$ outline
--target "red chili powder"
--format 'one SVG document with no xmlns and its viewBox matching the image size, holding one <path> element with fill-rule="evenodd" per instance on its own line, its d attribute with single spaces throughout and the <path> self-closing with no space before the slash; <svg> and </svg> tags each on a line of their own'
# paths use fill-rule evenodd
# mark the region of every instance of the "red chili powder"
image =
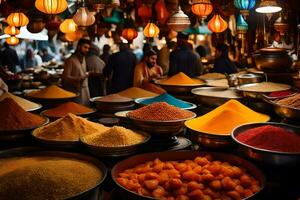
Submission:
<svg viewBox="0 0 300 200">
<path fill-rule="evenodd" d="M 283 97 L 293 94 L 294 92 L 290 90 L 286 91 L 281 91 L 273 92 L 268 95 L 270 97 Z"/>
<path fill-rule="evenodd" d="M 250 129 L 239 134 L 236 138 L 241 142 L 254 147 L 262 149 L 275 151 L 286 152 L 300 152 L 300 135 L 297 134 L 291 131 L 279 127 L 268 125 L 259 127 L 251 129 Z"/>
</svg>

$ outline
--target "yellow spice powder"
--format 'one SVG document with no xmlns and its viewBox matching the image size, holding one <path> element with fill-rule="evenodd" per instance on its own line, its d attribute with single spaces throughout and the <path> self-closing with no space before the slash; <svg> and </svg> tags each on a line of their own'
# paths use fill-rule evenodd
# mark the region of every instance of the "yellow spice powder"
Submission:
<svg viewBox="0 0 300 200">
<path fill-rule="evenodd" d="M 193 79 L 189 77 L 185 74 L 183 72 L 179 72 L 179 73 L 165 80 L 161 80 L 160 82 L 161 84 L 170 85 L 189 85 L 200 84 L 205 83 L 201 80 L 197 79 Z"/>
<path fill-rule="evenodd" d="M 118 94 L 125 97 L 134 99 L 138 98 L 149 97 L 154 97 L 159 95 L 156 93 L 151 92 L 137 87 L 132 87 L 130 88 L 129 88 L 118 93 L 116 94 Z"/>
<path fill-rule="evenodd" d="M 62 98 L 68 98 L 75 97 L 76 95 L 75 93 L 71 92 L 70 92 L 59 87 L 55 85 L 52 85 L 50 86 L 37 91 L 33 91 L 27 94 L 27 96 L 37 98 L 51 99 Z"/>
</svg>

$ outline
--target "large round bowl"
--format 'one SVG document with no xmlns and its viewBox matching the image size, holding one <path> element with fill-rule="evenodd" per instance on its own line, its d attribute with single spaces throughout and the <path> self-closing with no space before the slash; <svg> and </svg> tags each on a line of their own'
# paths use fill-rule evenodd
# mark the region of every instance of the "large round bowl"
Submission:
<svg viewBox="0 0 300 200">
<path fill-rule="evenodd" d="M 245 169 L 260 182 L 261 190 L 257 193 L 250 197 L 246 198 L 247 200 L 252 199 L 256 199 L 258 194 L 264 187 L 265 182 L 265 178 L 262 172 L 255 166 L 249 162 L 241 158 L 234 155 L 221 153 L 206 152 L 188 151 L 178 151 L 174 152 L 164 152 L 150 153 L 133 156 L 127 159 L 120 162 L 112 168 L 112 177 L 115 182 L 121 190 L 123 195 L 126 199 L 139 199 L 143 200 L 156 199 L 149 197 L 140 195 L 136 193 L 125 188 L 117 182 L 116 178 L 117 178 L 119 173 L 125 170 L 136 166 L 143 163 L 154 160 L 157 158 L 163 161 L 173 161 L 188 160 L 192 160 L 199 156 L 204 156 L 208 154 L 213 156 L 214 159 L 229 163 Z"/>
<path fill-rule="evenodd" d="M 196 88 L 191 91 L 196 97 L 196 101 L 202 105 L 210 107 L 217 107 L 223 104 L 228 101 L 228 100 L 233 99 L 241 101 L 243 97 L 241 95 L 237 94 L 234 96 L 213 96 L 209 94 L 201 94 L 204 92 L 219 92 L 234 91 L 236 90 L 232 88 L 222 87 L 199 87 L 201 88 Z"/>
<path fill-rule="evenodd" d="M 154 98 L 152 97 L 144 97 L 146 98 L 141 98 L 135 99 L 135 103 L 142 106 L 146 105 L 150 105 L 148 104 L 144 104 L 143 101 L 146 100 Z M 182 108 L 180 109 L 188 110 L 192 110 L 196 108 L 197 106 L 195 104 L 185 101 L 180 100 L 180 101 L 189 105 L 188 107 Z M 175 105 L 174 105 L 174 106 L 178 107 Z"/>
<path fill-rule="evenodd" d="M 39 98 L 33 97 L 26 95 L 25 96 L 25 97 L 34 102 L 35 102 L 39 103 L 43 105 L 44 106 L 42 107 L 47 109 L 55 107 L 61 104 L 66 103 L 72 101 L 74 101 L 78 96 L 79 98 L 79 94 L 75 94 L 77 95 L 73 97 L 63 98 Z"/>
<path fill-rule="evenodd" d="M 44 122 L 42 124 L 29 128 L 20 129 L 12 130 L 0 130 L 0 141 L 13 142 L 22 140 L 30 136 L 31 131 L 41 126 L 43 126 L 49 123 L 49 119 L 46 117 L 42 117 L 44 118 Z"/>
<path fill-rule="evenodd" d="M 71 197 L 67 199 L 74 200 L 98 200 L 99 198 L 99 193 L 102 185 L 107 175 L 107 171 L 106 168 L 103 163 L 96 159 L 82 154 L 75 153 L 71 153 L 56 151 L 48 151 L 40 148 L 32 147 L 19 147 L 21 148 L 9 149 L 11 150 L 0 151 L 0 158 L 7 158 L 30 156 L 36 156 L 57 157 L 73 159 L 80 160 L 90 163 L 97 167 L 102 173 L 103 175 L 101 179 L 91 188 L 81 193 L 77 194 L 72 197 Z M 50 181 L 49 184 L 51 184 Z"/>
<path fill-rule="evenodd" d="M 202 79 L 203 83 L 195 84 L 176 85 L 172 85 L 166 84 L 161 83 L 162 80 L 156 80 L 155 83 L 161 87 L 169 93 L 172 94 L 190 94 L 191 90 L 194 88 L 196 88 L 204 85 L 207 83 L 203 80 Z"/>
<path fill-rule="evenodd" d="M 56 117 L 47 115 L 45 112 L 46 112 L 50 109 L 48 109 L 43 111 L 40 113 L 42 116 L 45 116 L 49 118 L 51 120 L 49 121 L 54 121 L 64 116 L 58 117 L 57 115 Z M 92 111 L 84 113 L 79 114 L 73 113 L 76 115 L 82 117 L 88 117 L 96 112 L 95 108 L 94 110 L 93 108 Z M 69 113 L 64 114 L 66 115 Z"/>
<path fill-rule="evenodd" d="M 291 153 L 287 152 L 281 152 L 262 149 L 251 146 L 243 143 L 239 141 L 236 137 L 241 133 L 245 131 L 250 129 L 255 128 L 262 126 L 269 125 L 280 127 L 289 130 L 298 134 L 300 134 L 300 127 L 293 126 L 280 123 L 267 122 L 263 123 L 253 123 L 245 124 L 235 128 L 232 132 L 231 136 L 233 139 L 239 146 L 240 151 L 247 157 L 253 160 L 266 164 L 274 166 L 292 165 L 297 164 L 300 162 L 300 152 Z"/>
<path fill-rule="evenodd" d="M 108 113 L 112 113 L 112 114 L 116 112 L 122 111 L 129 110 L 133 108 L 134 108 L 135 104 L 134 99 L 122 102 L 109 102 L 97 101 L 97 99 L 103 98 L 101 97 L 94 97 L 90 99 L 90 102 L 101 112 Z"/>
<path fill-rule="evenodd" d="M 282 105 L 278 104 L 276 100 L 269 100 L 265 98 L 264 100 L 273 106 L 275 113 L 283 118 L 293 119 L 296 120 L 300 120 L 300 109 L 298 109 Z"/>
<path fill-rule="evenodd" d="M 148 142 L 151 137 L 150 135 L 144 132 L 133 130 L 134 131 L 139 133 L 145 136 L 145 140 L 137 144 L 119 147 L 102 147 L 89 144 L 82 138 L 80 140 L 86 147 L 89 152 L 94 155 L 98 157 L 118 157 L 131 155 L 137 153 L 141 146 L 147 142 Z"/>
<path fill-rule="evenodd" d="M 169 121 L 149 120 L 135 119 L 137 118 L 130 117 L 128 113 L 126 115 L 133 123 L 135 127 L 148 133 L 152 135 L 168 137 L 177 135 L 184 130 L 184 122 L 187 120 L 192 119 L 196 117 L 195 113 L 192 114 L 194 115 L 188 118 L 175 120 Z"/>
</svg>

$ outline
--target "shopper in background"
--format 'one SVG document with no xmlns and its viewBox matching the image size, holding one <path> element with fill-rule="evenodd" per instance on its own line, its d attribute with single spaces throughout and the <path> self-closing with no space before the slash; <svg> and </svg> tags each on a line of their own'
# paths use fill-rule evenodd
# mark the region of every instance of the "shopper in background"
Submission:
<svg viewBox="0 0 300 200">
<path fill-rule="evenodd" d="M 32 49 L 30 48 L 29 47 L 26 51 L 25 56 L 21 59 L 21 63 L 20 65 L 22 70 L 27 70 L 25 69 L 30 68 L 37 67 L 38 66 L 38 62 L 36 58 Z"/>
<path fill-rule="evenodd" d="M 1 61 L 2 67 L 7 67 L 11 72 L 15 72 L 17 71 L 16 69 L 19 64 L 20 64 L 18 56 L 16 50 L 15 50 L 12 48 L 5 42 L 3 45 L 3 49 L 1 49 Z"/>
<path fill-rule="evenodd" d="M 63 74 L 62 75 L 62 79 L 63 87 L 67 90 L 72 91 L 76 93 L 80 93 L 80 95 L 78 101 L 84 105 L 88 105 L 90 96 L 89 92 L 88 83 L 88 75 L 86 65 L 86 57 L 89 51 L 91 45 L 91 41 L 87 39 L 80 39 L 77 44 L 77 48 L 74 54 L 65 61 Z"/>
<path fill-rule="evenodd" d="M 216 50 L 215 57 L 214 66 L 212 70 L 212 72 L 214 72 L 228 74 L 236 73 L 237 71 L 237 69 L 233 62 L 229 59 L 228 52 L 228 46 L 225 44 L 219 44 L 216 46 Z"/>
<path fill-rule="evenodd" d="M 167 39 L 167 44 L 158 51 L 157 58 L 157 64 L 162 67 L 163 73 L 164 74 L 168 74 L 169 68 L 169 62 L 170 52 L 171 52 L 175 49 L 176 45 L 176 42 L 168 40 Z"/>
<path fill-rule="evenodd" d="M 108 62 L 108 60 L 111 54 L 110 51 L 111 47 L 107 44 L 106 43 L 103 47 L 103 52 L 100 57 L 105 63 L 106 65 Z"/>
</svg>

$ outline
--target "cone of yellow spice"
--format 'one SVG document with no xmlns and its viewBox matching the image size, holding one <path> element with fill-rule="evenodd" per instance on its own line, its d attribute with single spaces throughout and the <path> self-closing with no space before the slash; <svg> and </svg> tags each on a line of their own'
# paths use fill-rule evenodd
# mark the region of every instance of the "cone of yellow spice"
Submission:
<svg viewBox="0 0 300 200">
<path fill-rule="evenodd" d="M 179 72 L 179 73 L 167 79 L 163 80 L 162 80 L 158 83 L 165 85 L 196 85 L 203 84 L 204 82 L 204 81 L 197 79 L 191 78 L 182 72 Z"/>
<path fill-rule="evenodd" d="M 58 99 L 69 98 L 76 97 L 76 94 L 72 92 L 70 92 L 59 87 L 55 85 L 52 85 L 50 86 L 37 91 L 33 91 L 27 94 L 27 96 L 35 98 L 44 99 Z"/>
<path fill-rule="evenodd" d="M 232 130 L 236 127 L 246 123 L 261 122 L 267 122 L 270 118 L 269 116 L 264 114 L 258 113 L 245 106 L 239 102 L 235 100 L 231 100 L 227 102 L 208 113 L 202 116 L 186 121 L 185 124 L 188 128 L 195 131 L 209 134 L 220 135 L 230 135 Z"/>
</svg>

